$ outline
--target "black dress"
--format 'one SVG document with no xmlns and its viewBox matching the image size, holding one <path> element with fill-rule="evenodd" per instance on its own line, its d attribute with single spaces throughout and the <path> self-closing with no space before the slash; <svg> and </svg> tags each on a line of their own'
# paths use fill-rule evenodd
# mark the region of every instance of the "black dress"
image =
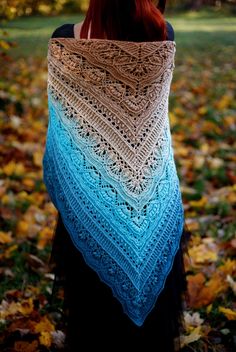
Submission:
<svg viewBox="0 0 236 352">
<path fill-rule="evenodd" d="M 57 225 L 54 232 L 53 246 L 50 260 L 55 276 L 52 298 L 53 300 L 59 287 L 64 290 L 64 321 L 67 328 L 65 350 L 70 352 L 85 351 L 91 351 L 95 348 L 104 351 L 110 351 L 129 348 L 140 350 L 143 346 L 145 352 L 153 351 L 170 352 L 179 350 L 179 335 L 184 332 L 183 317 L 183 309 L 188 298 L 187 293 L 186 274 L 184 266 L 183 255 L 187 250 L 190 234 L 185 223 L 180 247 L 177 253 L 171 270 L 166 280 L 165 286 L 158 298 L 155 308 L 150 313 L 141 327 L 136 326 L 123 312 L 121 304 L 113 297 L 111 289 L 102 282 L 97 275 L 85 262 L 83 257 L 73 244 L 61 218 L 60 213 L 58 213 Z M 74 37 L 74 24 L 64 24 L 53 32 L 52 37 Z M 174 40 L 174 31 L 172 25 L 167 21 L 168 40 Z"/>
</svg>

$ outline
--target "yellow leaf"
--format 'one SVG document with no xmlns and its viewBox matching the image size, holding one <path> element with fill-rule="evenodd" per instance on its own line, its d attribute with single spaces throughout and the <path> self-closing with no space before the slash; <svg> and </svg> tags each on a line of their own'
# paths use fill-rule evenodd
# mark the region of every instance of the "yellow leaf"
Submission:
<svg viewBox="0 0 236 352">
<path fill-rule="evenodd" d="M 236 122 L 235 116 L 231 116 L 231 115 L 229 116 L 225 116 L 224 119 L 225 122 L 228 127 L 232 127 L 233 128 L 235 126 Z"/>
<path fill-rule="evenodd" d="M 208 110 L 206 106 L 203 106 L 198 109 L 198 113 L 201 115 L 205 115 Z"/>
<path fill-rule="evenodd" d="M 52 342 L 52 337 L 50 333 L 46 331 L 45 331 L 41 332 L 41 333 L 39 337 L 40 344 L 41 344 L 49 348 L 51 346 Z"/>
<path fill-rule="evenodd" d="M 38 207 L 45 199 L 45 195 L 41 193 L 37 192 L 33 192 L 35 193 L 30 194 L 28 198 L 28 199 L 32 204 L 36 204 Z"/>
<path fill-rule="evenodd" d="M 42 162 L 43 154 L 41 151 L 38 151 L 34 153 L 33 156 L 33 160 L 35 165 L 40 167 L 42 166 Z"/>
<path fill-rule="evenodd" d="M 0 319 L 4 319 L 10 315 L 15 315 L 18 311 L 18 304 L 16 302 L 8 303 L 8 302 L 4 300 L 1 302 L 0 311 Z"/>
<path fill-rule="evenodd" d="M 34 331 L 40 333 L 44 331 L 44 332 L 48 332 L 55 331 L 55 327 L 54 326 L 46 316 L 44 316 L 39 323 L 36 324 L 34 328 Z"/>
<path fill-rule="evenodd" d="M 8 248 L 3 252 L 5 253 L 0 254 L 0 258 L 5 258 L 3 257 L 8 258 L 11 256 L 11 253 L 18 249 L 18 245 L 14 244 L 16 245 L 13 245 Z"/>
<path fill-rule="evenodd" d="M 52 229 L 48 227 L 44 227 L 42 230 L 41 232 L 40 230 L 39 237 L 39 241 L 37 245 L 38 250 L 39 249 L 41 249 L 45 248 L 45 246 L 50 240 L 51 242 L 51 240 L 53 236 L 53 231 Z"/>
<path fill-rule="evenodd" d="M 190 206 L 197 207 L 201 207 L 201 208 L 205 206 L 207 204 L 208 200 L 206 196 L 203 196 L 200 200 L 194 201 L 195 200 L 189 201 Z"/>
<path fill-rule="evenodd" d="M 214 304 L 209 304 L 206 309 L 206 312 L 209 314 L 211 312 L 213 305 Z"/>
<path fill-rule="evenodd" d="M 9 163 L 4 166 L 3 165 L 3 169 L 2 167 L 4 173 L 8 176 L 12 175 L 14 172 L 16 166 L 15 162 L 11 161 Z"/>
<path fill-rule="evenodd" d="M 195 264 L 204 263 L 208 263 L 217 261 L 218 257 L 218 250 L 219 250 L 218 246 L 214 243 L 210 243 L 204 242 L 206 243 L 201 243 L 201 244 L 197 246 L 193 246 L 193 247 L 189 249 L 189 254 L 193 260 Z"/>
<path fill-rule="evenodd" d="M 222 274 L 226 276 L 229 275 L 231 275 L 232 276 L 236 269 L 236 260 L 233 260 L 229 258 L 227 258 L 224 264 L 217 268 L 218 269 L 217 273 L 222 276 Z"/>
<path fill-rule="evenodd" d="M 233 310 L 229 308 L 225 308 L 221 306 L 218 307 L 218 308 L 220 312 L 221 312 L 226 316 L 228 320 L 236 320 L 236 311 L 233 311 Z"/>
<path fill-rule="evenodd" d="M 25 316 L 31 314 L 34 308 L 33 302 L 32 298 L 28 298 L 30 299 L 24 300 L 21 302 L 13 302 L 9 303 L 6 301 L 2 301 L 0 312 L 0 317 L 1 319 L 5 319 L 6 317 L 20 313 Z"/>
<path fill-rule="evenodd" d="M 173 112 L 169 112 L 170 119 L 171 123 L 172 126 L 176 125 L 178 122 L 178 120 L 176 116 Z"/>
<path fill-rule="evenodd" d="M 190 333 L 192 331 L 193 327 L 201 326 L 204 321 L 200 316 L 199 312 L 194 312 L 192 315 L 190 312 L 184 311 L 184 319 L 187 333 Z"/>
<path fill-rule="evenodd" d="M 28 315 L 32 313 L 34 308 L 33 299 L 31 297 L 27 300 L 24 300 L 19 306 L 18 311 L 23 315 Z"/>
<path fill-rule="evenodd" d="M 189 152 L 188 148 L 182 147 L 180 145 L 180 147 L 176 149 L 176 154 L 178 154 L 178 156 L 187 157 L 189 156 Z M 185 162 L 188 162 L 188 160 L 185 160 Z"/>
<path fill-rule="evenodd" d="M 12 232 L 11 231 L 7 232 L 0 231 L 0 243 L 2 243 L 3 244 L 12 242 L 12 240 L 13 240 L 11 236 L 12 234 Z"/>
<path fill-rule="evenodd" d="M 29 195 L 26 191 L 22 191 L 17 194 L 17 199 L 20 200 L 28 200 L 29 196 Z"/>
<path fill-rule="evenodd" d="M 197 220 L 193 219 L 187 219 L 186 221 L 188 228 L 190 232 L 193 231 L 198 230 L 199 228 L 199 222 Z"/>
<path fill-rule="evenodd" d="M 10 198 L 9 195 L 6 194 L 2 196 L 1 199 L 1 203 L 4 205 L 8 204 L 10 202 Z"/>
<path fill-rule="evenodd" d="M 220 110 L 222 111 L 223 110 L 227 108 L 230 104 L 233 98 L 233 96 L 225 94 L 226 95 L 223 95 L 221 99 L 215 103 L 215 107 Z"/>
<path fill-rule="evenodd" d="M 24 185 L 32 189 L 34 188 L 35 184 L 34 180 L 29 178 L 26 178 L 22 180 L 23 185 Z"/>
<path fill-rule="evenodd" d="M 42 121 L 38 120 L 33 120 L 32 122 L 32 126 L 34 131 L 38 131 L 41 132 L 44 127 L 44 125 Z M 38 95 L 38 97 L 34 97 L 33 99 L 37 99 L 38 107 L 41 103 L 41 99 Z"/>
<path fill-rule="evenodd" d="M 236 193 L 230 193 L 229 195 L 228 193 L 227 201 L 232 204 L 236 203 Z"/>
<path fill-rule="evenodd" d="M 4 40 L 0 40 L 0 47 L 5 50 L 9 50 L 10 48 L 10 46 L 8 42 Z"/>
<path fill-rule="evenodd" d="M 208 154 L 209 152 L 210 147 L 209 144 L 205 143 L 204 143 L 200 146 L 200 150 L 205 154 Z"/>
<path fill-rule="evenodd" d="M 20 220 L 17 225 L 16 230 L 16 235 L 19 237 L 25 237 L 28 233 L 29 228 L 29 224 L 25 221 L 24 220 Z"/>
<path fill-rule="evenodd" d="M 20 163 L 18 163 L 16 164 L 15 173 L 16 175 L 20 176 L 24 175 L 26 171 L 25 168 L 24 164 Z"/>
<path fill-rule="evenodd" d="M 21 175 L 25 174 L 25 168 L 23 164 L 21 163 L 16 163 L 13 161 L 11 161 L 3 167 L 3 172 L 8 176 L 10 176 L 14 174 L 19 176 L 23 176 Z"/>
<path fill-rule="evenodd" d="M 203 166 L 205 161 L 205 157 L 202 155 L 195 155 L 194 157 L 193 164 L 194 162 L 194 167 L 199 169 Z"/>
<path fill-rule="evenodd" d="M 183 335 L 180 336 L 181 345 L 181 349 L 182 348 L 187 345 L 188 345 L 193 342 L 199 340 L 201 337 L 201 326 L 196 326 L 198 327 L 194 328 L 192 332 L 188 335 L 187 336 Z"/>
</svg>

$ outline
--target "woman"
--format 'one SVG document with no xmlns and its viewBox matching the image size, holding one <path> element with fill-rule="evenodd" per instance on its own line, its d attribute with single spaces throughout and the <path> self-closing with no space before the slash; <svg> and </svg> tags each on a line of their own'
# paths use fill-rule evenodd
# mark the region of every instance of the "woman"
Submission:
<svg viewBox="0 0 236 352">
<path fill-rule="evenodd" d="M 55 288 L 57 283 L 63 285 L 65 297 L 65 316 L 67 324 L 66 351 L 76 351 L 98 347 L 107 351 L 128 346 L 134 348 L 145 346 L 147 351 L 158 350 L 165 352 L 178 351 L 180 347 L 179 336 L 184 331 L 183 320 L 183 294 L 187 292 L 183 258 L 183 254 L 187 247 L 188 233 L 184 219 L 179 183 L 174 161 L 168 117 L 168 97 L 174 62 L 175 45 L 173 28 L 164 18 L 165 1 L 160 1 L 157 9 L 151 0 L 91 0 L 84 22 L 80 24 L 65 24 L 55 30 L 50 41 L 48 56 L 49 71 L 48 88 L 50 118 L 45 153 L 43 162 L 44 180 L 51 199 L 58 211 L 58 218 L 51 259 L 55 267 Z"/>
</svg>

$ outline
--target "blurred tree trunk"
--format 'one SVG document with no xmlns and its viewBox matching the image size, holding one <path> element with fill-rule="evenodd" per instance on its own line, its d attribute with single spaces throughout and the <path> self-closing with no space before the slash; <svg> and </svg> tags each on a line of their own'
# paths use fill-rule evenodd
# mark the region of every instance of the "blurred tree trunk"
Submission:
<svg viewBox="0 0 236 352">
<path fill-rule="evenodd" d="M 189 1 L 188 2 L 188 7 L 194 10 L 199 10 L 201 7 L 206 6 L 212 6 L 223 7 L 221 6 L 227 4 L 227 3 L 235 6 L 236 2 L 235 0 L 191 0 Z M 177 3 L 180 1 L 176 1 Z"/>
<path fill-rule="evenodd" d="M 220 7 L 224 4 L 229 3 L 234 4 L 235 2 L 235 0 L 199 0 L 191 0 L 189 1 L 184 1 L 185 4 L 186 2 L 186 7 L 193 10 L 198 10 L 202 8 L 204 6 L 215 6 Z"/>
<path fill-rule="evenodd" d="M 31 8 L 33 14 L 37 13 L 39 8 L 40 2 L 42 1 L 38 0 L 33 0 L 35 1 L 30 1 L 29 4 Z"/>
<path fill-rule="evenodd" d="M 196 10 L 200 9 L 203 5 L 204 4 L 204 0 L 194 0 L 196 1 L 192 1 L 191 4 L 191 9 Z"/>
</svg>

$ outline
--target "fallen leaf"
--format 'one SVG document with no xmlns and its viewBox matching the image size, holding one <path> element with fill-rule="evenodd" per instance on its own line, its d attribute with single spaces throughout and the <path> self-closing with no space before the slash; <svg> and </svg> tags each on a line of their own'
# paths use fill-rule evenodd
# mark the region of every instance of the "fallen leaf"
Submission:
<svg viewBox="0 0 236 352">
<path fill-rule="evenodd" d="M 22 314 L 23 316 L 31 314 L 34 308 L 34 306 L 32 298 L 29 298 L 29 299 L 21 301 L 22 302 L 12 302 L 10 303 L 5 300 L 3 300 L 0 306 L 0 318 L 2 319 L 6 319 L 8 316 L 15 315 L 18 313 Z"/>
<path fill-rule="evenodd" d="M 33 298 L 32 300 L 31 296 L 29 299 L 25 300 L 21 301 L 23 302 L 18 302 L 19 307 L 18 310 L 22 315 L 28 315 L 32 313 L 34 308 Z"/>
<path fill-rule="evenodd" d="M 4 173 L 8 176 L 15 175 L 20 176 L 24 175 L 26 171 L 25 168 L 24 164 L 20 162 L 21 163 L 17 163 L 13 161 L 11 161 L 2 168 Z"/>
<path fill-rule="evenodd" d="M 227 275 L 232 275 L 235 271 L 235 261 L 227 259 L 224 264 L 217 267 L 216 271 L 212 274 L 210 279 L 207 281 L 203 273 L 198 273 L 195 275 L 188 275 L 187 278 L 188 286 L 188 290 L 190 295 L 189 300 L 190 307 L 196 309 L 208 305 L 214 301 L 218 295 L 222 293 L 228 291 L 229 285 L 226 279 Z"/>
<path fill-rule="evenodd" d="M 4 244 L 9 243 L 13 241 L 12 234 L 12 232 L 10 231 L 6 232 L 0 231 L 0 243 Z"/>
<path fill-rule="evenodd" d="M 228 320 L 236 320 L 236 311 L 233 310 L 229 308 L 225 308 L 221 306 L 220 307 L 219 305 L 218 310 L 221 312 L 226 316 Z"/>
<path fill-rule="evenodd" d="M 61 349 L 64 347 L 65 338 L 65 334 L 61 331 L 60 330 L 56 330 L 56 331 L 51 332 L 52 338 L 53 341 L 52 341 L 56 348 Z"/>
<path fill-rule="evenodd" d="M 224 95 L 223 95 L 221 99 L 215 102 L 215 107 L 221 111 L 225 110 L 230 104 L 233 99 L 233 96 L 226 94 Z"/>
<path fill-rule="evenodd" d="M 205 322 L 204 321 L 200 316 L 199 312 L 194 312 L 192 315 L 190 312 L 184 311 L 184 319 L 186 326 L 187 331 L 193 330 L 192 329 L 192 327 L 196 327 L 203 324 L 201 323 Z"/>
<path fill-rule="evenodd" d="M 235 295 L 236 295 L 236 281 L 234 281 L 232 277 L 229 275 L 227 275 L 226 280 L 229 284 Z"/>
<path fill-rule="evenodd" d="M 196 219 L 192 219 L 188 218 L 186 219 L 186 223 L 188 227 L 189 231 L 194 231 L 199 230 L 199 223 Z"/>
<path fill-rule="evenodd" d="M 39 341 L 41 342 L 39 343 L 49 348 L 51 346 L 52 342 L 52 337 L 50 333 L 46 331 L 42 331 L 40 334 Z"/>
<path fill-rule="evenodd" d="M 203 242 L 197 246 L 193 246 L 193 247 L 189 249 L 189 254 L 191 257 L 193 261 L 193 265 L 195 266 L 195 265 L 207 263 L 216 262 L 218 258 L 218 254 L 219 248 L 215 242 L 213 238 L 205 238 L 201 241 Z"/>
<path fill-rule="evenodd" d="M 54 326 L 49 319 L 45 316 L 36 324 L 35 325 L 34 330 L 35 332 L 39 332 L 40 333 L 44 331 L 48 332 L 55 331 L 55 327 Z"/>
<path fill-rule="evenodd" d="M 40 167 L 42 166 L 42 163 L 43 155 L 42 151 L 38 151 L 34 153 L 33 156 L 34 165 Z"/>
<path fill-rule="evenodd" d="M 32 342 L 20 341 L 16 341 L 14 344 L 14 351 L 17 352 L 34 352 L 38 351 L 38 345 L 39 345 L 37 340 L 35 340 Z"/>
<path fill-rule="evenodd" d="M 22 220 L 20 220 L 17 225 L 16 230 L 16 236 L 19 237 L 23 237 L 23 238 L 27 236 L 28 235 L 29 225 L 26 221 Z"/>
<path fill-rule="evenodd" d="M 201 199 L 197 200 L 193 200 L 189 201 L 190 206 L 198 208 L 200 207 L 201 208 L 206 206 L 204 205 L 206 205 L 208 201 L 207 197 L 203 196 Z"/>
<path fill-rule="evenodd" d="M 180 340 L 181 348 L 188 345 L 191 343 L 200 339 L 202 335 L 201 334 L 201 326 L 196 326 L 198 327 L 194 328 L 190 334 L 185 336 L 186 335 L 182 335 L 180 336 Z"/>
<path fill-rule="evenodd" d="M 39 238 L 37 246 L 38 249 L 44 249 L 47 244 L 50 243 L 53 237 L 53 229 L 52 229 L 48 227 L 44 227 L 39 233 Z"/>
</svg>

